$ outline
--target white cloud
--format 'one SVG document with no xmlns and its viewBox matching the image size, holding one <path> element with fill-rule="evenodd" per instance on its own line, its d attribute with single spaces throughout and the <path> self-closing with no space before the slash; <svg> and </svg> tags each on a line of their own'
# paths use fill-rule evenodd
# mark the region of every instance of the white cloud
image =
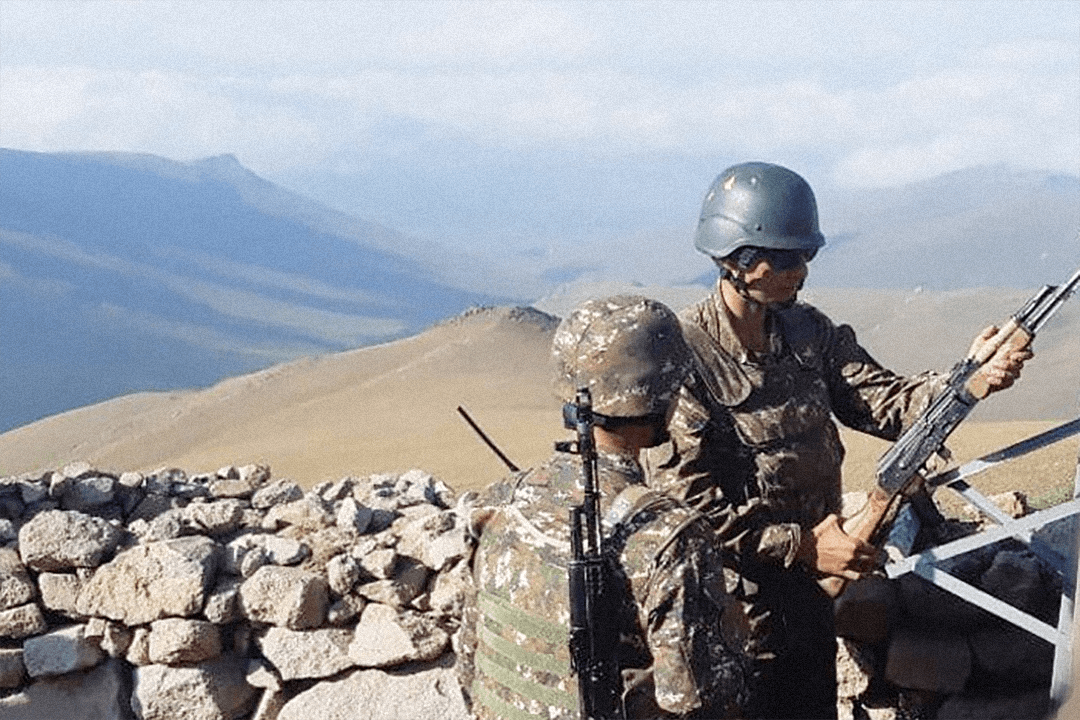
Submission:
<svg viewBox="0 0 1080 720">
<path fill-rule="evenodd" d="M 29 149 L 137 150 L 184 159 L 231 152 L 262 175 L 320 165 L 345 152 L 363 156 L 391 151 L 396 138 L 385 131 L 404 123 L 422 128 L 429 138 L 454 137 L 506 151 L 571 147 L 603 157 L 656 153 L 823 159 L 837 181 L 849 185 L 895 184 L 970 165 L 997 162 L 1080 173 L 1080 5 L 1069 3 L 689 3 L 342 3 L 5 3 L 0 71 L 0 144 Z"/>
</svg>

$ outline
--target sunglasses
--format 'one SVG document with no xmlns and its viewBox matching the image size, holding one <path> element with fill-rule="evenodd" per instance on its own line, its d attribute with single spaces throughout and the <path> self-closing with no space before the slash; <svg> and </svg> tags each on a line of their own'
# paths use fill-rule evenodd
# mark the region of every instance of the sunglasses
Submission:
<svg viewBox="0 0 1080 720">
<path fill-rule="evenodd" d="M 804 263 L 808 263 L 815 257 L 817 249 L 802 250 L 760 249 L 760 256 L 768 261 L 774 271 L 782 272 L 795 269 Z"/>
</svg>

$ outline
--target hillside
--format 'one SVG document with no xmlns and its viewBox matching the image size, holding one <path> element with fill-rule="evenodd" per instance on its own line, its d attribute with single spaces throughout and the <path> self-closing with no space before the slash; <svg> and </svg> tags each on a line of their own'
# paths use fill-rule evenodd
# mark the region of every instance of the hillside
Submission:
<svg viewBox="0 0 1080 720">
<path fill-rule="evenodd" d="M 489 295 L 461 290 L 443 278 L 438 268 L 439 248 L 318 205 L 253 175 L 229 155 L 183 164 L 152 156 L 121 154 L 47 154 L 0 149 L 0 334 L 4 339 L 0 353 L 0 431 L 81 405 L 140 390 L 196 387 L 302 356 L 322 354 L 407 336 L 469 307 L 498 300 Z"/>
<path fill-rule="evenodd" d="M 210 472 L 224 465 L 267 462 L 277 474 L 307 485 L 344 476 L 422 468 L 461 490 L 481 486 L 502 476 L 507 470 L 455 413 L 462 404 L 513 461 L 524 468 L 549 454 L 552 441 L 564 436 L 558 406 L 550 392 L 548 354 L 556 317 L 530 309 L 495 308 L 472 311 L 411 337 L 371 347 L 290 362 L 196 391 L 136 394 L 61 414 L 0 435 L 0 476 L 85 460 L 99 467 L 149 471 L 165 465 Z M 910 294 L 816 290 L 807 296 L 837 319 L 853 323 L 869 349 L 884 362 L 905 371 L 948 368 L 988 317 L 1003 317 L 1026 297 L 1026 293 L 991 291 Z M 1079 415 L 1080 304 L 1074 298 L 1047 326 L 1037 341 L 1037 356 L 1016 388 L 983 402 L 951 443 L 959 461 L 980 455 Z M 1054 487 L 1069 478 L 1075 463 L 1075 443 L 1062 443 L 1005 471 L 1029 473 L 1034 482 Z M 845 471 L 852 488 L 864 483 L 885 443 L 844 433 L 850 451 Z M 678 306 L 700 289 L 636 288 Z M 568 287 L 562 296 L 539 304 L 552 313 L 579 301 Z M 607 285 L 592 289 L 603 295 L 634 288 Z M 1018 486 L 1017 482 L 1001 481 L 1002 490 Z"/>
</svg>

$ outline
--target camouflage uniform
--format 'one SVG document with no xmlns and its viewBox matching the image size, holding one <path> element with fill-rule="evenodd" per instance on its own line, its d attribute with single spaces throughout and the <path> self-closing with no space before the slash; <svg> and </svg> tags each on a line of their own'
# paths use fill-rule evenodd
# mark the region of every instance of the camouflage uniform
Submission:
<svg viewBox="0 0 1080 720">
<path fill-rule="evenodd" d="M 742 579 L 738 588 L 752 632 L 748 650 L 757 659 L 751 693 L 754 717 L 835 717 L 835 643 L 831 603 L 805 569 L 795 563 L 801 537 L 831 513 L 840 513 L 843 448 L 833 416 L 845 425 L 887 439 L 895 439 L 943 387 L 944 378 L 930 373 L 911 378 L 900 377 L 878 365 L 857 342 L 850 326 L 837 326 L 810 305 L 798 304 L 783 310 L 769 310 L 766 317 L 767 351 L 758 354 L 745 349 L 735 334 L 718 290 L 681 313 L 684 333 L 699 362 L 683 389 L 671 429 L 672 443 L 649 451 L 653 484 L 708 516 Z"/>
<path fill-rule="evenodd" d="M 729 717 L 743 682 L 743 664 L 727 649 L 720 620 L 741 615 L 736 607 L 724 614 L 724 582 L 720 551 L 713 543 L 711 527 L 699 515 L 669 497 L 648 490 L 643 483 L 641 467 L 633 456 L 599 453 L 599 484 L 603 497 L 605 548 L 618 558 L 627 591 L 616 618 L 623 639 L 619 651 L 628 717 Z M 477 718 L 568 720 L 578 717 L 577 680 L 571 675 L 568 646 L 569 618 L 567 566 L 570 558 L 568 508 L 581 502 L 581 465 L 578 456 L 557 452 L 547 463 L 495 486 L 488 499 L 499 508 L 483 527 L 473 564 L 477 595 L 466 609 L 465 662 L 476 668 L 469 692 Z"/>
</svg>

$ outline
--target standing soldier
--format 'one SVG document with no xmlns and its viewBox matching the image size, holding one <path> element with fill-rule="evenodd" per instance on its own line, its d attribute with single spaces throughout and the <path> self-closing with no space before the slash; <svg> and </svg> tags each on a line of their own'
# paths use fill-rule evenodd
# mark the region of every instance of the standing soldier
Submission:
<svg viewBox="0 0 1080 720">
<path fill-rule="evenodd" d="M 835 636 L 831 600 L 815 582 L 823 573 L 853 579 L 875 567 L 876 550 L 844 533 L 839 524 L 843 448 L 833 417 L 850 428 L 894 440 L 944 386 L 945 378 L 930 372 L 907 379 L 885 370 L 857 342 L 850 326 L 836 325 L 812 306 L 794 302 L 807 274 L 807 264 L 823 244 L 813 191 L 802 177 L 781 166 L 756 162 L 729 167 L 714 181 L 705 198 L 694 244 L 721 267 L 716 292 L 680 313 L 685 335 L 697 359 L 696 369 L 685 385 L 671 426 L 672 442 L 648 455 L 657 479 L 649 481 L 708 516 L 741 579 L 736 590 L 752 633 L 746 651 L 754 658 L 748 713 L 757 718 L 836 718 Z M 993 390 L 1011 386 L 1030 353 L 1021 351 L 990 368 Z M 976 342 L 989 338 L 989 328 Z"/>
<path fill-rule="evenodd" d="M 665 441 L 667 426 L 691 359 L 676 317 L 665 305 L 642 297 L 621 296 L 584 303 L 560 324 L 555 336 L 556 388 L 563 401 L 573 402 L 578 388 L 587 387 L 592 395 L 605 552 L 613 558 L 621 601 L 608 621 L 616 625 L 620 639 L 618 654 L 627 718 L 729 717 L 737 705 L 743 678 L 742 665 L 723 638 L 720 621 L 741 616 L 737 607 L 726 613 L 722 561 L 709 522 L 686 506 L 646 487 L 638 457 L 640 449 Z M 487 493 L 493 506 L 480 511 L 474 570 L 477 598 L 466 610 L 466 645 L 475 648 L 470 693 L 473 710 L 479 718 L 567 720 L 578 717 L 577 683 L 571 672 L 568 639 L 570 613 L 567 568 L 571 558 L 569 508 L 582 502 L 582 467 L 579 455 L 557 452 L 546 463 L 493 486 Z"/>
</svg>

